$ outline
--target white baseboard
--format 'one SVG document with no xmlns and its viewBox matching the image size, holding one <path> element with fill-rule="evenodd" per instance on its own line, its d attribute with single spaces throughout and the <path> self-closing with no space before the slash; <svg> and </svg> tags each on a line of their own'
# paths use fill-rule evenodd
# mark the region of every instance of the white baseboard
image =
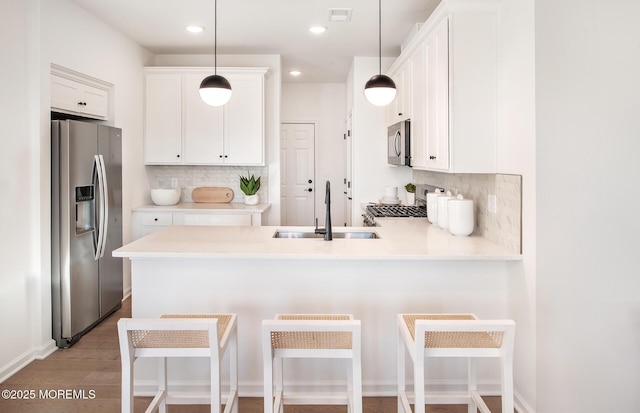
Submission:
<svg viewBox="0 0 640 413">
<path fill-rule="evenodd" d="M 330 404 L 335 403 L 335 394 L 346 393 L 346 382 L 324 381 L 285 383 L 285 390 L 291 394 L 295 393 L 296 402 L 304 404 L 304 399 L 313 400 L 313 403 L 324 400 L 324 404 Z M 457 399 L 466 392 L 466 381 L 434 381 L 428 383 L 427 398 L 444 396 L 452 400 Z M 397 393 L 397 385 L 395 381 L 369 381 L 363 383 L 363 397 L 395 397 Z M 209 390 L 209 383 L 200 381 L 170 381 L 169 388 L 177 395 L 182 395 L 190 393 L 197 394 L 207 394 Z M 255 382 L 243 381 L 239 383 L 238 397 L 263 397 L 263 382 Z M 135 396 L 153 397 L 157 391 L 157 382 L 153 379 L 143 381 L 135 381 L 134 392 Z M 484 396 L 500 395 L 500 382 L 478 382 L 479 393 Z M 228 384 L 224 382 L 222 388 L 223 393 L 228 392 Z M 536 413 L 532 410 L 518 410 L 519 413 Z"/>
<path fill-rule="evenodd" d="M 44 345 L 30 349 L 0 368 L 0 383 L 3 382 L 33 361 L 37 359 L 41 360 L 45 358 L 55 351 L 57 350 L 54 340 L 50 340 Z"/>
</svg>

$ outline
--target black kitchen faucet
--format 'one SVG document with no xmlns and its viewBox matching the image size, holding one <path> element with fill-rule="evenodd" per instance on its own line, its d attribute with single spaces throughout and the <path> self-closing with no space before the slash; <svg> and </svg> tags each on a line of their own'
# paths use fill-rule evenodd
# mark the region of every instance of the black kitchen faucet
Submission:
<svg viewBox="0 0 640 413">
<path fill-rule="evenodd" d="M 325 224 L 325 228 L 318 228 L 318 219 L 315 220 L 316 224 L 315 231 L 316 234 L 324 234 L 324 241 L 332 241 L 332 235 L 331 214 L 330 209 L 331 211 L 330 188 L 330 181 L 326 180 L 325 206 L 326 204 Z"/>
</svg>

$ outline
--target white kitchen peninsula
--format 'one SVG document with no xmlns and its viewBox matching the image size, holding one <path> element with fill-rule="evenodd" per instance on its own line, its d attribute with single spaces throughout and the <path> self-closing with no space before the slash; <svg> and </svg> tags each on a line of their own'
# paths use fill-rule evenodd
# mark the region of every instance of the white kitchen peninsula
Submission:
<svg viewBox="0 0 640 413">
<path fill-rule="evenodd" d="M 362 321 L 363 347 L 363 382 L 365 395 L 395 395 L 396 371 L 396 314 L 414 312 L 472 312 L 483 318 L 502 318 L 507 314 L 507 266 L 509 261 L 522 259 L 520 255 L 480 237 L 455 237 L 419 218 L 385 222 L 380 228 L 334 228 L 334 233 L 342 231 L 376 231 L 380 239 L 284 239 L 272 238 L 277 229 L 313 231 L 313 228 L 253 226 L 234 227 L 170 226 L 115 250 L 114 256 L 130 258 L 132 267 L 132 317 L 156 317 L 167 313 L 238 312 L 240 396 L 261 396 L 262 389 L 261 321 L 278 313 L 350 313 Z M 322 390 L 330 390 L 342 382 L 344 375 L 337 364 L 320 361 L 312 374 L 293 361 L 287 376 L 300 391 L 311 385 Z M 208 374 L 206 363 L 193 362 L 170 365 L 174 385 L 183 390 L 202 390 Z M 429 379 L 441 384 L 445 390 L 458 390 L 467 367 L 454 361 L 445 369 L 436 364 Z M 141 381 L 136 383 L 137 394 L 147 393 L 154 379 L 153 364 L 139 366 Z M 494 390 L 499 373 L 483 365 L 480 375 L 491 379 L 481 383 L 486 390 Z"/>
</svg>

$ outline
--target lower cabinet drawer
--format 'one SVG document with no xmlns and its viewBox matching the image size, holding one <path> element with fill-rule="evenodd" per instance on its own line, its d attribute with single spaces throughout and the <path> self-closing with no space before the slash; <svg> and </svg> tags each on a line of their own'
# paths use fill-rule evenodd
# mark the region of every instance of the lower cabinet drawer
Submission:
<svg viewBox="0 0 640 413">
<path fill-rule="evenodd" d="M 141 225 L 163 226 L 172 225 L 173 223 L 173 214 L 169 212 L 167 213 L 141 213 L 140 216 L 140 221 L 139 221 Z"/>
<path fill-rule="evenodd" d="M 251 214 L 184 214 L 182 225 L 206 225 L 229 226 L 251 226 Z"/>
<path fill-rule="evenodd" d="M 252 226 L 251 215 L 249 214 L 203 214 L 189 213 L 183 215 L 183 225 L 202 225 L 225 226 Z"/>
</svg>

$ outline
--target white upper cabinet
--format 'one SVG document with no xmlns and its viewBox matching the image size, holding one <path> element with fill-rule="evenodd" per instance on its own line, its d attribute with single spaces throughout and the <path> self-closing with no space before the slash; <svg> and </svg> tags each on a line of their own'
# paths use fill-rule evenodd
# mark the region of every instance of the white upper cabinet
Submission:
<svg viewBox="0 0 640 413">
<path fill-rule="evenodd" d="M 57 112 L 85 117 L 95 119 L 104 120 L 108 120 L 109 102 L 109 93 L 113 85 L 102 81 L 64 68 L 56 65 L 52 65 L 51 72 L 51 81 L 50 85 L 51 91 L 51 110 Z"/>
<path fill-rule="evenodd" d="M 412 62 L 411 88 L 412 92 L 412 164 L 413 168 L 459 173 L 495 173 L 496 169 L 497 42 L 497 12 L 499 5 L 498 0 L 478 0 L 471 2 L 464 0 L 443 0 L 410 42 L 389 71 L 394 73 L 408 61 Z"/>
<path fill-rule="evenodd" d="M 267 68 L 218 68 L 218 74 L 225 76 L 230 83 L 233 91 L 231 99 L 226 105 L 219 107 L 210 106 L 203 102 L 199 94 L 199 87 L 202 80 L 213 73 L 213 68 L 146 68 L 145 137 L 145 164 L 227 165 L 264 165 L 264 78 Z"/>
</svg>

